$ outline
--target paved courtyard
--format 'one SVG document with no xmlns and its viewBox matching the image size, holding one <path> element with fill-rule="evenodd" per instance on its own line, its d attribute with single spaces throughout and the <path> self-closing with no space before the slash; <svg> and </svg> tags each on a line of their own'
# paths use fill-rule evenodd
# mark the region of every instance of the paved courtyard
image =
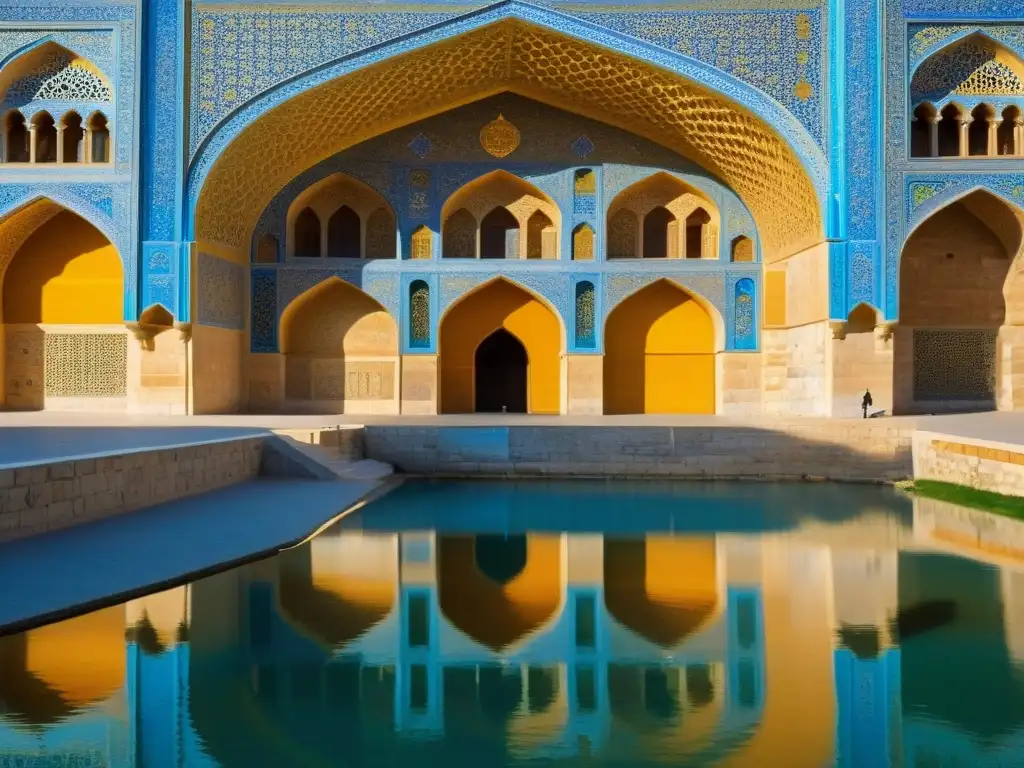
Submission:
<svg viewBox="0 0 1024 768">
<path fill-rule="evenodd" d="M 63 458 L 95 457 L 144 448 L 162 448 L 230 439 L 263 433 L 270 429 L 313 429 L 337 426 L 382 425 L 435 426 L 542 426 L 701 427 L 758 426 L 766 429 L 835 423 L 838 428 L 849 424 L 851 420 L 814 417 L 766 418 L 743 420 L 712 416 L 633 415 L 629 416 L 545 416 L 510 414 L 477 414 L 430 416 L 288 415 L 240 415 L 176 417 L 46 412 L 0 413 L 0 468 Z M 966 438 L 1024 445 L 1024 413 L 988 413 L 894 417 L 873 420 L 871 424 L 903 428 L 912 427 Z"/>
</svg>

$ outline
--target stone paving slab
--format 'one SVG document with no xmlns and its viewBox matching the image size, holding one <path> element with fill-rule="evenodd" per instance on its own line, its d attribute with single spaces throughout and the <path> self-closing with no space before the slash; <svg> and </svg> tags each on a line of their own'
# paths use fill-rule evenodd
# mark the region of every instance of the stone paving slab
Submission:
<svg viewBox="0 0 1024 768">
<path fill-rule="evenodd" d="M 378 482 L 355 481 L 281 480 L 264 478 L 75 528 L 0 545 L 0 630 L 4 634 L 184 582 L 197 574 L 270 555 L 299 542 L 382 486 Z"/>
</svg>

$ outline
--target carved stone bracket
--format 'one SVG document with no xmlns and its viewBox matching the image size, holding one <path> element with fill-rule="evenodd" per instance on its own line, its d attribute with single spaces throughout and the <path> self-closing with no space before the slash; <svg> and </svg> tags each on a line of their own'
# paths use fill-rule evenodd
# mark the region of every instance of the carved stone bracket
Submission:
<svg viewBox="0 0 1024 768">
<path fill-rule="evenodd" d="M 842 340 L 846 338 L 847 322 L 845 321 L 829 321 L 829 326 L 832 332 L 833 339 Z"/>
<path fill-rule="evenodd" d="M 897 322 L 885 322 L 877 325 L 876 324 L 875 331 L 876 338 L 884 342 L 891 341 Z"/>
<path fill-rule="evenodd" d="M 129 329 L 144 351 L 152 351 L 154 348 L 154 337 L 161 331 L 166 329 L 165 326 L 134 322 L 126 324 Z"/>
<path fill-rule="evenodd" d="M 179 331 L 181 341 L 185 343 L 191 342 L 192 332 L 192 323 L 175 323 L 174 328 Z"/>
</svg>

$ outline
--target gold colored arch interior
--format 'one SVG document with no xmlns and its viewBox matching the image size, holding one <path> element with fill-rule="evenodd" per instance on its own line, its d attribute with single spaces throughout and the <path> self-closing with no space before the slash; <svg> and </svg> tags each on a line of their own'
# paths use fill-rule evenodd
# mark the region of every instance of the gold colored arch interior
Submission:
<svg viewBox="0 0 1024 768">
<path fill-rule="evenodd" d="M 720 177 L 745 200 L 757 220 L 766 254 L 781 257 L 814 245 L 822 239 L 822 220 L 814 186 L 792 149 L 762 120 L 713 91 L 671 73 L 615 52 L 519 20 L 504 20 L 444 42 L 394 57 L 311 89 L 274 108 L 240 133 L 213 165 L 196 205 L 196 238 L 238 248 L 246 242 L 260 214 L 276 192 L 305 169 L 361 141 L 493 94 L 508 91 L 623 128 L 673 149 Z"/>
</svg>

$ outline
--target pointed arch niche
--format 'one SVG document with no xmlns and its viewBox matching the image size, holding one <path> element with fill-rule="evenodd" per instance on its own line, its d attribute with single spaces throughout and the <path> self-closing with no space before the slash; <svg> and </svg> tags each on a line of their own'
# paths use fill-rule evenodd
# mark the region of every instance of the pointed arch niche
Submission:
<svg viewBox="0 0 1024 768">
<path fill-rule="evenodd" d="M 286 258 L 304 258 L 317 257 L 354 259 L 396 258 L 398 237 L 396 219 L 393 211 L 382 195 L 366 184 L 345 174 L 335 173 L 312 185 L 297 196 L 288 209 L 286 228 Z"/>
<path fill-rule="evenodd" d="M 87 119 L 82 109 L 91 105 L 110 105 L 113 100 L 113 89 L 106 75 L 90 61 L 50 40 L 29 50 L 9 62 L 0 72 L 0 113 L 25 110 L 24 114 L 31 114 L 33 103 L 45 103 L 45 111 L 34 113 L 30 124 L 34 129 L 34 135 L 28 133 L 24 138 L 25 151 L 21 152 L 22 140 L 16 136 L 12 151 L 8 131 L 5 135 L 5 150 L 0 162 L 65 163 L 109 162 L 109 133 L 105 116 L 100 127 L 91 116 Z M 100 152 L 93 152 L 92 147 L 99 147 Z"/>
<path fill-rule="evenodd" d="M 126 406 L 128 371 L 128 332 L 124 323 L 124 283 L 122 261 L 116 248 L 97 228 L 77 214 L 46 198 L 23 207 L 0 222 L 0 270 L 2 277 L 2 311 L 5 370 L 3 404 L 10 409 L 122 409 Z"/>
<path fill-rule="evenodd" d="M 500 168 L 471 181 L 451 194 L 442 209 L 443 232 L 442 253 L 445 258 L 557 259 L 559 255 L 559 234 L 561 230 L 561 211 L 552 199 L 529 182 Z"/>
<path fill-rule="evenodd" d="M 398 331 L 396 323 L 384 307 L 358 288 L 334 276 L 308 290 L 291 302 L 282 314 L 280 327 L 281 351 L 284 357 L 286 408 L 297 412 L 356 413 L 397 413 Z"/>
<path fill-rule="evenodd" d="M 1015 383 L 1011 371 L 1024 361 L 1024 280 L 1020 268 L 1024 237 L 1024 211 L 985 190 L 976 190 L 934 212 L 911 233 L 904 246 L 900 266 L 899 292 L 900 319 L 894 335 L 894 410 L 898 412 L 927 412 L 1000 408 L 1024 409 L 1024 385 Z"/>
<path fill-rule="evenodd" d="M 718 209 L 710 198 L 702 192 L 666 172 L 658 172 L 626 188 L 613 198 L 608 208 L 608 257 L 613 259 L 622 258 L 690 258 L 717 259 L 720 218 Z"/>
<path fill-rule="evenodd" d="M 912 76 L 910 87 L 910 103 L 914 105 L 911 126 L 911 157 L 993 157 L 1022 154 L 1019 110 L 1024 107 L 1024 61 L 1006 46 L 978 31 L 954 42 L 922 62 Z"/>
<path fill-rule="evenodd" d="M 623 300 L 611 311 L 605 323 L 604 414 L 677 413 L 715 413 L 716 396 L 715 352 L 721 348 L 722 323 L 716 312 L 674 283 L 664 280 L 657 280 Z"/>
<path fill-rule="evenodd" d="M 560 318 L 547 303 L 522 287 L 503 278 L 498 278 L 483 285 L 463 297 L 445 312 L 439 325 L 440 413 L 472 413 L 483 407 L 478 386 L 482 375 L 495 386 L 503 386 L 501 382 L 520 376 L 520 366 L 525 363 L 525 378 L 520 385 L 526 392 L 505 392 L 507 409 L 522 400 L 526 413 L 559 414 L 561 407 L 561 374 L 565 335 Z M 497 402 L 497 409 L 501 411 L 500 393 L 484 398 L 487 403 Z M 523 350 L 525 361 L 521 361 L 519 353 L 507 337 L 511 337 Z M 477 353 L 487 340 L 486 355 L 480 357 Z M 487 371 L 478 370 L 478 364 L 486 364 Z M 509 376 L 502 376 L 503 369 Z"/>
</svg>

